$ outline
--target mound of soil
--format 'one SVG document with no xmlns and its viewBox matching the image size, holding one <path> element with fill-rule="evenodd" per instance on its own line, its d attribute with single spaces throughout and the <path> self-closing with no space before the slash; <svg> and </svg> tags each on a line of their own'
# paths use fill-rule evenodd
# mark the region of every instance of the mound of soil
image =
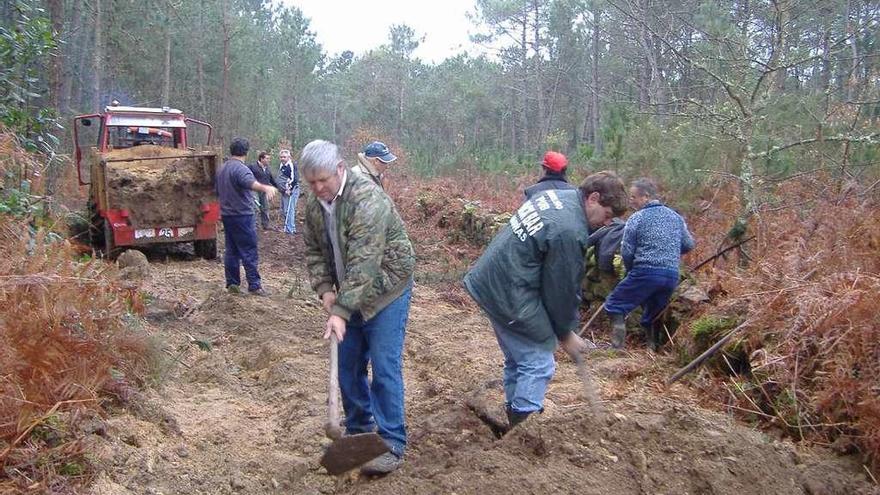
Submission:
<svg viewBox="0 0 880 495">
<path fill-rule="evenodd" d="M 172 148 L 150 145 L 143 145 L 130 148 L 111 151 L 105 155 L 110 159 L 132 159 L 133 161 L 108 162 L 106 168 L 107 195 L 110 208 L 129 210 L 131 223 L 136 228 L 187 226 L 194 226 L 202 215 L 201 206 L 217 200 L 214 189 L 215 157 L 188 156 L 186 151 Z"/>
<path fill-rule="evenodd" d="M 701 409 L 685 385 L 661 386 L 670 369 L 666 359 L 635 350 L 622 356 L 595 354 L 587 359 L 605 411 L 601 421 L 591 412 L 574 365 L 561 355 L 544 410 L 499 440 L 468 405 L 478 400 L 493 414 L 500 415 L 502 357 L 487 320 L 472 308 L 444 303 L 442 293 L 427 285 L 416 286 L 406 337 L 404 371 L 409 442 L 405 465 L 385 478 L 366 478 L 353 473 L 338 478 L 327 475 L 318 462 L 325 446 L 328 346 L 320 337 L 326 319 L 303 274 L 301 237 L 269 232 L 261 234 L 261 273 L 269 298 L 227 294 L 223 289 L 223 265 L 202 260 L 157 262 L 147 289 L 158 301 L 185 307 L 177 318 L 149 324 L 165 341 L 168 360 L 162 373 L 162 387 L 149 393 L 148 406 L 110 418 L 104 433 L 91 438 L 106 469 L 96 481 L 94 493 L 133 494 L 228 494 L 325 493 L 394 494 L 477 493 L 484 495 L 523 493 L 631 494 L 653 493 L 730 494 L 876 494 L 861 466 L 853 460 L 770 437 L 727 416 Z"/>
</svg>

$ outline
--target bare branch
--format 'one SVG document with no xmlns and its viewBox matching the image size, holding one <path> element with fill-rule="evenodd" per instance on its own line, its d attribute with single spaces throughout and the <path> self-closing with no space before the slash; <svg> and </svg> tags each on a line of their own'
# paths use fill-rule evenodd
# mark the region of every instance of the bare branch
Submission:
<svg viewBox="0 0 880 495">
<path fill-rule="evenodd" d="M 751 160 L 769 157 L 784 150 L 817 142 L 838 142 L 857 143 L 880 144 L 876 139 L 880 136 L 880 132 L 870 134 L 861 136 L 840 135 L 825 137 L 816 137 L 793 142 L 783 145 L 773 147 L 766 151 L 758 153 L 751 153 L 746 157 Z"/>
</svg>

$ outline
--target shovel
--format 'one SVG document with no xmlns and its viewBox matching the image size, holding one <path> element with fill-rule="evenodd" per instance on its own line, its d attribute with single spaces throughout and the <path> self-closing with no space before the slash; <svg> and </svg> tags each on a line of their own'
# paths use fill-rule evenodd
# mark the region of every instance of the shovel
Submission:
<svg viewBox="0 0 880 495">
<path fill-rule="evenodd" d="M 331 333 L 330 340 L 330 371 L 328 404 L 329 408 L 328 421 L 325 427 L 325 434 L 333 441 L 320 460 L 320 464 L 332 475 L 338 475 L 360 466 L 390 450 L 382 438 L 375 432 L 343 436 L 343 431 L 340 425 L 338 367 L 338 343 L 335 335 Z"/>
<path fill-rule="evenodd" d="M 579 351 L 572 353 L 568 353 L 569 357 L 575 362 L 577 369 L 577 373 L 582 383 L 585 397 L 587 401 L 590 412 L 594 418 L 601 421 L 605 416 L 599 395 L 583 357 Z"/>
</svg>

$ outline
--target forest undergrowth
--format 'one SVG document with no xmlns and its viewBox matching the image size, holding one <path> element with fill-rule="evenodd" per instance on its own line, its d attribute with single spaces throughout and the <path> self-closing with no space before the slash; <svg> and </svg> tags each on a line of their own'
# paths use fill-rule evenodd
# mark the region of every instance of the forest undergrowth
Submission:
<svg viewBox="0 0 880 495">
<path fill-rule="evenodd" d="M 792 437 L 830 445 L 842 453 L 861 452 L 877 471 L 880 460 L 880 317 L 877 311 L 877 296 L 880 292 L 880 196 L 876 183 L 864 185 L 814 173 L 779 185 L 752 221 L 751 230 L 756 238 L 740 252 L 695 275 L 712 298 L 691 319 L 681 342 L 691 356 L 704 350 L 708 331 L 711 345 L 733 327 L 743 324 L 741 332 L 726 345 L 709 370 L 692 381 L 710 402 L 767 426 L 780 429 Z M 701 246 L 697 258 L 706 258 L 718 247 L 741 203 L 734 191 L 706 189 L 706 197 L 715 197 L 688 219 Z"/>
<path fill-rule="evenodd" d="M 0 168 L 5 183 L 0 202 L 5 208 L 0 221 L 0 326 L 0 493 L 36 492 L 75 493 L 76 487 L 86 485 L 93 471 L 84 441 L 92 420 L 102 415 L 108 402 L 127 403 L 136 389 L 149 377 L 152 342 L 139 327 L 136 315 L 144 309 L 136 286 L 124 285 L 112 276 L 113 266 L 83 256 L 81 247 L 64 238 L 64 213 L 46 213 L 40 161 L 18 148 L 13 136 L 4 133 L 0 137 Z"/>
</svg>

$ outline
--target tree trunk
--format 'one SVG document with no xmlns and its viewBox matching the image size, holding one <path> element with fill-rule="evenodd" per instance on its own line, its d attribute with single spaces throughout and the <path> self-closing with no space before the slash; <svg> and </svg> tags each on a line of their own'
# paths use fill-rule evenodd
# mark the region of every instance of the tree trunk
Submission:
<svg viewBox="0 0 880 495">
<path fill-rule="evenodd" d="M 534 78 L 534 86 L 537 105 L 537 123 L 536 144 L 541 145 L 548 131 L 547 112 L 543 91 L 543 60 L 541 54 L 541 38 L 540 29 L 541 25 L 540 12 L 540 0 L 534 0 L 532 5 L 534 16 L 533 30 L 534 44 L 534 51 L 532 67 L 532 74 Z"/>
<path fill-rule="evenodd" d="M 778 67 L 784 65 L 786 60 L 786 52 L 788 48 L 788 34 L 786 31 L 789 26 L 792 6 L 790 0 L 772 0 L 773 6 L 775 11 L 774 18 L 774 37 L 771 57 L 768 65 L 772 68 Z M 773 94 L 779 94 L 784 90 L 787 73 L 786 69 L 781 69 L 775 71 L 771 76 L 770 92 Z"/>
<path fill-rule="evenodd" d="M 859 60 L 858 37 L 858 24 L 860 20 L 860 12 L 856 5 L 856 23 L 855 28 L 851 20 L 851 14 L 853 11 L 853 0 L 848 0 L 846 4 L 846 10 L 845 14 L 846 24 L 846 34 L 851 37 L 850 45 L 852 53 L 851 69 L 847 79 L 846 100 L 853 100 L 856 94 L 855 90 L 857 86 Z M 858 5 L 858 0 L 854 1 Z"/>
<path fill-rule="evenodd" d="M 197 88 L 199 101 L 200 118 L 208 118 L 205 94 L 205 81 L 204 62 L 203 51 L 200 46 L 196 51 Z M 197 30 L 200 34 L 204 32 L 204 1 L 201 1 L 197 19 Z"/>
<path fill-rule="evenodd" d="M 292 94 L 293 137 L 292 141 L 296 142 L 300 135 L 300 127 L 299 104 L 298 91 L 294 90 Z M 298 80 L 297 83 L 298 86 Z"/>
<path fill-rule="evenodd" d="M 63 77 L 64 63 L 64 50 L 59 46 L 51 60 L 48 70 L 49 88 L 49 104 L 58 114 L 62 114 L 62 97 L 64 90 L 64 81 Z M 53 30 L 56 36 L 56 40 L 60 40 L 63 29 L 64 11 L 62 0 L 48 0 L 47 5 Z"/>
<path fill-rule="evenodd" d="M 232 35 L 229 14 L 229 1 L 223 2 L 223 9 L 222 28 L 223 32 L 222 61 L 222 82 L 220 112 L 220 123 L 218 135 L 224 144 L 227 130 L 228 107 L 229 73 L 230 67 L 229 54 Z"/>
<path fill-rule="evenodd" d="M 88 30 L 82 28 L 83 18 L 82 9 L 78 2 L 71 2 L 72 7 L 68 8 L 66 13 L 67 17 L 72 18 L 70 27 L 67 31 L 70 35 L 70 41 L 60 48 L 65 54 L 65 61 L 62 78 L 68 82 L 62 82 L 63 89 L 60 104 L 64 113 L 73 113 L 72 103 L 74 86 L 81 89 L 82 85 L 82 67 L 85 60 L 84 56 L 87 51 L 88 39 Z M 81 102 L 77 100 L 75 105 L 80 106 Z"/>
<path fill-rule="evenodd" d="M 333 100 L 332 123 L 332 133 L 334 142 L 338 142 L 339 138 L 338 131 L 338 124 L 337 120 L 338 112 L 338 96 L 334 96 Z M 294 136 L 294 141 L 295 143 L 296 136 Z"/>
<path fill-rule="evenodd" d="M 94 31 L 85 29 L 86 20 L 82 19 L 82 44 L 79 48 L 79 59 L 77 67 L 78 84 L 76 84 L 76 96 L 71 98 L 76 106 L 76 110 L 81 111 L 85 108 L 89 108 L 91 101 L 86 96 L 86 81 L 88 81 L 87 74 L 91 69 L 90 56 L 95 55 L 88 50 L 88 46 L 94 47 Z M 91 41 L 91 45 L 87 44 Z"/>
<path fill-rule="evenodd" d="M 599 72 L 600 36 L 600 31 L 601 11 L 597 0 L 592 0 L 592 16 L 593 20 L 591 70 L 591 82 L 592 88 L 590 96 L 590 141 L 593 145 L 596 156 L 602 153 L 603 146 L 600 130 L 600 100 L 599 96 L 600 86 Z"/>
<path fill-rule="evenodd" d="M 643 46 L 646 62 L 643 75 L 642 91 L 644 98 L 644 104 L 649 106 L 663 101 L 663 91 L 657 51 L 658 51 L 653 34 L 647 28 L 649 12 L 653 12 L 655 8 L 652 4 L 651 0 L 642 0 L 639 6 L 643 21 L 640 25 L 641 27 L 641 43 Z"/>
<path fill-rule="evenodd" d="M 172 40 L 170 16 L 171 3 L 167 1 L 166 6 L 165 26 L 164 75 L 164 80 L 162 98 L 162 106 L 165 107 L 170 105 L 171 80 L 171 52 Z"/>
<path fill-rule="evenodd" d="M 102 32 L 102 7 L 101 0 L 94 0 L 95 17 L 94 22 L 94 39 L 93 62 L 93 95 L 92 107 L 95 112 L 101 112 L 102 94 L 102 73 L 103 69 L 102 65 L 103 55 Z"/>
<path fill-rule="evenodd" d="M 397 108 L 396 130 L 398 138 L 402 137 L 402 132 L 404 116 L 404 100 L 405 86 L 404 71 L 401 69 L 399 81 Z"/>
</svg>

